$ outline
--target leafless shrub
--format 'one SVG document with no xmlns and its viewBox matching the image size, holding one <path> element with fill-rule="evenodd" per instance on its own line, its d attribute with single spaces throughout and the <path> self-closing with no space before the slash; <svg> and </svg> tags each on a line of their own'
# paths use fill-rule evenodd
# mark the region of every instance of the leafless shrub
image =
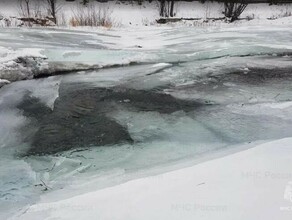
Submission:
<svg viewBox="0 0 292 220">
<path fill-rule="evenodd" d="M 18 11 L 19 17 L 18 19 L 22 21 L 24 26 L 32 26 L 33 24 L 40 23 L 39 21 L 41 20 L 44 21 L 46 16 L 45 15 L 43 6 L 42 1 L 24 0 L 18 0 Z"/>
<path fill-rule="evenodd" d="M 255 14 L 251 14 L 253 15 L 248 15 L 246 18 L 247 21 L 251 21 L 251 20 L 255 19 Z"/>
<path fill-rule="evenodd" d="M 63 26 L 63 27 L 67 26 L 68 23 L 66 17 L 64 13 L 61 13 L 58 17 L 58 24 L 59 26 Z"/>
<path fill-rule="evenodd" d="M 278 16 L 276 17 L 281 18 L 288 17 L 292 16 L 292 13 L 290 5 L 286 5 L 285 9 L 282 9 Z"/>
<path fill-rule="evenodd" d="M 32 8 L 32 16 L 36 18 L 44 18 L 45 16 L 45 14 L 43 6 L 41 1 L 36 1 L 31 8 Z"/>
<path fill-rule="evenodd" d="M 10 19 L 6 18 L 0 16 L 0 21 L 1 27 L 11 27 L 12 24 L 10 23 L 12 23 Z"/>
<path fill-rule="evenodd" d="M 77 6 L 76 10 L 73 10 L 73 16 L 70 20 L 70 25 L 73 26 L 90 26 L 92 27 L 97 26 L 101 26 L 105 27 L 110 28 L 113 26 L 113 22 L 110 15 L 111 15 L 111 11 L 107 8 L 100 8 L 93 4 L 90 4 L 85 7 L 81 5 Z"/>
</svg>

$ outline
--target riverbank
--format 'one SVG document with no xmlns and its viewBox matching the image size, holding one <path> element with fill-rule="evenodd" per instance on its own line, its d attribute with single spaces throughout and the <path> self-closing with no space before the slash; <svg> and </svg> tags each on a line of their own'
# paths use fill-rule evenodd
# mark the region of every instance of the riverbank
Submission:
<svg viewBox="0 0 292 220">
<path fill-rule="evenodd" d="M 292 202 L 291 198 L 292 164 L 292 139 L 288 138 L 259 145 L 253 148 L 217 159 L 199 164 L 192 167 L 158 175 L 130 181 L 123 184 L 55 202 L 48 203 L 44 200 L 26 209 L 24 213 L 18 213 L 13 219 L 46 219 L 50 218 L 61 219 L 120 219 L 140 219 L 192 219 L 197 218 L 210 220 L 215 218 L 219 220 L 244 219 L 255 220 L 259 218 L 268 219 L 278 218 L 282 220 L 290 220 Z"/>
</svg>

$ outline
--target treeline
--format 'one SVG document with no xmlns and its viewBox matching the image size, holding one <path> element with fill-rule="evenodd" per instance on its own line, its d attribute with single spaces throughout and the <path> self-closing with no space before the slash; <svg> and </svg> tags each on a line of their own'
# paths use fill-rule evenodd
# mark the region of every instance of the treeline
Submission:
<svg viewBox="0 0 292 220">
<path fill-rule="evenodd" d="M 220 2 L 224 3 L 225 2 L 234 3 L 238 3 L 257 4 L 261 3 L 276 4 L 283 4 L 292 3 L 292 0 L 173 0 L 175 1 L 169 0 L 165 0 L 168 2 L 199 2 L 203 3 L 208 2 Z M 157 1 L 160 2 L 162 1 L 163 3 L 163 0 L 121 0 L 118 2 L 125 3 L 136 3 L 141 4 L 144 2 L 153 2 Z M 85 4 L 93 1 L 102 2 L 109 2 L 113 0 L 67 0 L 65 1 L 72 2 L 78 2 L 85 3 Z"/>
<path fill-rule="evenodd" d="M 225 16 L 225 18 L 231 22 L 233 22 L 239 19 L 240 16 L 246 8 L 248 4 L 248 3 L 242 0 L 237 1 L 233 0 L 235 1 L 224 0 L 226 1 L 223 1 L 224 5 L 224 10 L 223 12 Z M 159 6 L 160 16 L 163 17 L 173 17 L 175 16 L 174 9 L 175 3 L 179 2 L 178 1 L 172 0 L 159 0 Z"/>
<path fill-rule="evenodd" d="M 32 20 L 36 18 L 38 18 L 37 22 L 42 23 L 46 23 L 49 21 L 53 22 L 53 23 L 57 24 L 57 18 L 58 13 L 61 9 L 60 0 L 41 0 L 37 1 L 29 0 L 18 0 L 18 4 L 17 6 L 19 10 L 19 13 L 21 17 L 20 19 L 25 20 Z M 46 15 L 45 16 L 41 9 L 42 8 L 46 11 Z"/>
<path fill-rule="evenodd" d="M 57 25 L 67 25 L 68 23 L 72 26 L 102 26 L 111 27 L 113 24 L 113 19 L 109 8 L 104 8 L 98 4 L 92 4 L 95 2 L 113 2 L 109 0 L 18 0 L 19 16 L 17 19 L 22 22 L 22 24 L 27 26 L 38 25 L 44 26 Z M 220 2 L 224 5 L 223 12 L 224 17 L 216 18 L 217 19 L 224 19 L 229 22 L 233 22 L 239 19 L 240 16 L 249 4 L 262 3 L 277 4 L 288 3 L 292 3 L 292 0 L 184 0 L 184 2 L 201 2 L 203 4 L 207 2 Z M 167 20 L 171 19 L 176 16 L 175 8 L 177 3 L 182 2 L 182 0 L 121 0 L 115 1 L 119 4 L 142 4 L 145 2 L 156 4 L 158 8 L 157 13 L 162 19 Z M 75 6 L 69 18 L 64 15 L 62 9 L 64 1 L 71 2 L 76 2 Z M 10 26 L 10 20 L 6 18 L 7 26 Z M 184 19 L 182 18 L 174 18 L 177 19 Z"/>
</svg>

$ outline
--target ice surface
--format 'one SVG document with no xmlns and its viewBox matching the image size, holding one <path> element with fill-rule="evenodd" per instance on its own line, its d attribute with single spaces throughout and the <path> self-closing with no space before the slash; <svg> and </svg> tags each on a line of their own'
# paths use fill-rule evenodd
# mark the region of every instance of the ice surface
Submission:
<svg viewBox="0 0 292 220">
<path fill-rule="evenodd" d="M 243 57 L 256 56 L 275 56 L 275 62 L 281 62 L 288 61 L 291 54 L 292 45 L 289 39 L 291 35 L 290 28 L 271 26 L 273 27 L 263 29 L 255 27 L 227 28 L 218 29 L 214 28 L 207 29 L 197 28 L 194 30 L 187 28 L 171 28 L 163 27 L 156 29 L 153 27 L 135 28 L 131 30 L 121 29 L 117 31 L 110 31 L 98 30 L 94 32 L 76 31 L 52 29 L 47 30 L 37 29 L 1 29 L 0 36 L 0 66 L 2 70 L 0 78 L 14 81 L 16 80 L 30 78 L 41 75 L 52 75 L 66 71 L 91 69 L 108 66 L 125 65 L 133 63 L 154 63 L 158 62 L 165 63 L 180 63 L 193 61 L 192 68 L 198 67 L 204 61 L 209 65 L 208 60 L 212 60 L 222 58 L 222 65 L 227 65 L 223 63 L 228 61 L 228 66 L 236 65 Z M 243 68 L 253 64 L 253 59 L 247 62 Z M 226 57 L 231 57 L 235 59 L 230 64 L 230 59 L 226 60 Z M 241 66 L 245 64 L 241 60 Z M 270 62 L 270 66 L 276 65 Z M 217 64 L 214 60 L 213 65 Z M 18 72 L 17 69 L 23 70 Z"/>
<path fill-rule="evenodd" d="M 197 162 L 201 158 L 226 149 L 234 149 L 243 144 L 292 136 L 291 109 L 291 29 L 283 27 L 273 27 L 205 29 L 156 27 L 145 27 L 132 30 L 121 29 L 106 32 L 100 30 L 93 32 L 65 30 L 19 29 L 1 29 L 0 39 L 2 66 L 5 70 L 4 79 L 11 76 L 12 81 L 46 75 L 62 74 L 54 77 L 14 82 L 0 89 L 0 137 L 1 173 L 0 198 L 9 209 L 15 200 L 20 205 L 34 203 L 42 194 L 66 196 L 119 183 L 134 178 L 151 174 L 154 169 L 158 174 L 169 166 L 187 161 Z M 34 139 L 40 137 L 36 143 L 41 145 L 59 135 L 55 126 L 66 125 L 76 128 L 76 139 L 82 140 L 86 135 L 80 136 L 85 129 L 81 129 L 85 122 L 94 122 L 92 116 L 112 120 L 128 132 L 133 142 L 129 143 L 112 143 L 107 146 L 100 146 L 92 136 L 92 142 L 86 146 L 71 146 L 64 151 L 59 150 L 53 154 L 43 155 L 27 155 Z M 11 71 L 8 67 L 11 63 L 15 65 L 19 59 L 23 61 L 23 57 L 30 57 Z M 15 175 L 9 175 L 10 169 L 15 169 Z M 110 133 L 100 134 L 101 140 Z M 91 187 L 80 189 L 88 183 Z"/>
</svg>

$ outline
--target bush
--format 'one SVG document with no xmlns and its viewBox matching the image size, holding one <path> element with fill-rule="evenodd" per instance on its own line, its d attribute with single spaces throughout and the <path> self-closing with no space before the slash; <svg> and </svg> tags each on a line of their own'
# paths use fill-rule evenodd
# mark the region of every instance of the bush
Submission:
<svg viewBox="0 0 292 220">
<path fill-rule="evenodd" d="M 75 11 L 73 11 L 73 16 L 70 20 L 70 25 L 74 27 L 77 26 L 101 26 L 105 27 L 110 28 L 114 25 L 113 24 L 111 17 L 110 18 L 111 13 L 108 8 L 99 8 L 92 4 L 91 4 L 87 6 L 85 6 L 79 5 Z"/>
</svg>

